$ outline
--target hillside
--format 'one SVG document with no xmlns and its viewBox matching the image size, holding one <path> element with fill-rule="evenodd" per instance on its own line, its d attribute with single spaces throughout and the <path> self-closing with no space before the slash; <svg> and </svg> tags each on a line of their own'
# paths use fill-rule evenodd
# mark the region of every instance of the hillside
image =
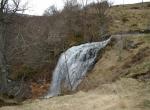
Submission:
<svg viewBox="0 0 150 110">
<path fill-rule="evenodd" d="M 149 80 L 150 74 L 150 50 L 150 44 L 149 46 L 150 40 L 150 35 L 148 34 L 145 35 L 141 34 L 137 35 L 139 34 L 133 35 L 124 35 L 122 40 L 118 37 L 120 36 L 112 36 L 117 39 L 116 41 L 114 46 L 108 46 L 104 52 L 101 59 L 97 62 L 94 68 L 89 74 L 80 89 L 82 88 L 88 89 L 96 87 L 102 84 L 109 83 L 110 83 L 117 80 L 121 78 L 127 77 L 128 78 L 133 78 L 141 81 L 145 81 Z M 123 43 L 123 44 L 121 43 L 122 41 Z M 123 46 L 118 46 L 121 45 Z M 87 84 L 87 88 L 86 86 Z"/>
<path fill-rule="evenodd" d="M 4 107 L 0 108 L 0 110 L 34 110 L 34 109 L 38 110 L 42 109 L 47 110 L 70 110 L 83 109 L 87 110 L 91 109 L 98 110 L 100 109 L 105 110 L 109 110 L 113 109 L 118 110 L 149 110 L 150 106 L 150 97 L 149 93 L 150 89 L 150 55 L 150 44 L 149 46 L 150 40 L 150 35 L 131 35 L 126 38 L 126 49 L 122 49 L 120 54 L 117 48 L 117 44 L 119 40 L 117 40 L 106 48 L 100 60 L 99 59 L 94 68 L 88 75 L 87 79 L 84 80 L 79 89 L 79 91 L 75 94 L 62 96 L 54 98 L 42 100 L 30 100 L 23 103 L 23 105 L 10 107 Z M 116 39 L 116 36 L 113 37 Z"/>
<path fill-rule="evenodd" d="M 56 16 L 18 16 L 14 18 L 16 22 L 12 24 L 9 26 L 7 35 L 8 37 L 8 44 L 9 44 L 7 48 L 8 60 L 9 64 L 13 66 L 12 67 L 11 70 L 13 74 L 11 76 L 12 79 L 16 79 L 19 77 L 21 77 L 25 70 L 25 73 L 34 73 L 34 75 L 27 74 L 27 78 L 34 79 L 44 77 L 51 77 L 52 70 L 53 70 L 56 64 L 59 57 L 60 53 L 66 49 L 74 45 L 77 45 L 82 43 L 89 42 L 84 39 L 82 35 L 78 35 L 79 33 L 78 34 L 77 32 L 77 36 L 64 34 L 65 32 L 64 28 L 65 30 L 64 17 L 63 19 L 64 13 L 60 13 Z M 108 12 L 111 17 L 111 21 L 109 25 L 109 34 L 123 33 L 144 32 L 149 32 L 150 28 L 150 12 L 149 1 L 142 6 L 142 4 L 138 4 L 121 6 L 117 6 L 111 7 L 108 11 Z M 100 39 L 100 38 L 96 36 L 97 37 L 92 40 L 96 41 Z M 81 33 L 83 33 L 83 29 L 81 29 Z M 96 30 L 93 27 L 92 31 Z M 77 27 L 81 27 L 80 25 Z M 15 69 L 18 68 L 18 70 Z M 79 29 L 74 29 L 77 30 Z"/>
<path fill-rule="evenodd" d="M 19 106 L 7 107 L 0 108 L 0 110 L 42 110 L 40 109 L 47 110 L 75 110 L 79 109 L 90 110 L 113 110 L 111 109 L 120 110 L 149 110 L 150 104 L 149 88 L 145 88 L 145 86 L 150 86 L 150 85 L 143 85 L 143 83 L 140 83 L 133 79 L 123 79 L 120 81 L 115 82 L 117 83 L 103 85 L 102 87 L 96 89 L 85 93 L 86 92 L 78 92 L 77 94 L 73 95 L 69 95 L 58 97 L 52 99 L 44 100 L 38 100 L 25 102 L 24 105 Z"/>
<path fill-rule="evenodd" d="M 82 82 L 75 92 L 63 91 L 61 96 L 48 99 L 37 99 L 38 97 L 43 95 L 47 90 L 51 79 L 52 73 L 60 54 L 64 49 L 62 45 L 65 45 L 65 49 L 70 47 L 70 46 L 79 44 L 84 42 L 82 38 L 78 37 L 63 38 L 57 38 L 58 34 L 57 36 L 50 38 L 48 29 L 51 29 L 48 24 L 49 17 L 24 17 L 25 22 L 19 22 L 16 27 L 17 27 L 12 36 L 16 35 L 19 30 L 20 36 L 24 36 L 25 43 L 28 48 L 24 48 L 24 46 L 14 51 L 16 52 L 14 56 L 9 62 L 13 64 L 12 69 L 13 73 L 11 77 L 14 79 L 20 78 L 22 74 L 26 74 L 27 78 L 31 78 L 32 80 L 30 84 L 31 94 L 31 98 L 22 103 L 21 104 L 19 100 L 19 105 L 15 104 L 12 106 L 8 106 L 9 104 L 0 108 L 0 110 L 65 110 L 75 110 L 79 109 L 92 110 L 135 110 L 150 110 L 150 94 L 149 96 L 150 88 L 150 25 L 150 2 L 142 4 L 135 4 L 122 6 L 118 6 L 112 7 L 109 13 L 111 14 L 112 20 L 109 30 L 112 37 L 112 41 L 106 48 L 102 50 L 93 69 L 89 71 L 86 77 Z M 63 44 L 64 41 L 67 41 L 67 44 Z M 17 26 L 19 25 L 23 26 L 20 28 Z M 38 44 L 36 45 L 28 45 L 30 44 Z M 46 35 L 46 38 L 41 36 Z M 27 28 L 21 28 L 25 26 Z M 12 29 L 14 27 L 9 27 Z M 47 80 L 42 80 L 45 78 Z"/>
<path fill-rule="evenodd" d="M 136 32 L 141 31 L 142 33 L 142 30 L 150 30 L 150 3 L 148 2 L 149 3 L 144 3 L 143 5 L 139 3 L 140 4 L 134 4 L 122 6 L 117 6 L 113 7 L 110 11 L 111 17 L 112 15 L 113 22 L 112 26 L 110 28 L 110 32 L 113 33 L 124 32 L 122 33 L 127 32 L 134 32 L 134 31 Z"/>
</svg>

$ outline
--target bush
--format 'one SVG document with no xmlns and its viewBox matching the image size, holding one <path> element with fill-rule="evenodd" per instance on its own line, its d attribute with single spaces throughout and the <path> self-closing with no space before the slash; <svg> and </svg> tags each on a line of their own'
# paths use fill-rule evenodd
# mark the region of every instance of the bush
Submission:
<svg viewBox="0 0 150 110">
<path fill-rule="evenodd" d="M 122 19 L 123 23 L 125 23 L 129 21 L 130 20 L 126 17 L 123 17 Z"/>
<path fill-rule="evenodd" d="M 139 9 L 141 7 L 131 7 L 131 9 Z"/>
<path fill-rule="evenodd" d="M 36 73 L 37 75 L 37 70 L 33 69 L 32 67 L 26 66 L 24 64 L 24 67 L 23 65 L 19 71 L 17 71 L 16 76 L 17 79 L 20 79 L 24 77 L 24 79 L 34 78 L 33 77 Z"/>
<path fill-rule="evenodd" d="M 71 47 L 69 46 L 77 45 L 81 43 L 83 43 L 84 39 L 83 35 L 80 33 L 74 33 L 74 35 L 70 36 L 69 35 L 65 43 L 66 47 Z"/>
<path fill-rule="evenodd" d="M 130 25 L 133 27 L 137 27 L 139 25 L 135 24 Z"/>
<path fill-rule="evenodd" d="M 150 7 L 150 4 L 148 4 L 147 7 Z"/>
</svg>

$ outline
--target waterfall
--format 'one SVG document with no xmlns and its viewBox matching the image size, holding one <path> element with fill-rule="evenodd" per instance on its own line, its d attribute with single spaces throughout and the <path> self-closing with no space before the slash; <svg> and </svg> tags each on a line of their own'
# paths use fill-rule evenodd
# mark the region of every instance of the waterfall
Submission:
<svg viewBox="0 0 150 110">
<path fill-rule="evenodd" d="M 44 97 L 47 98 L 48 98 L 59 95 L 61 92 L 61 90 L 62 86 L 72 91 L 74 91 L 80 83 L 85 76 L 87 72 L 94 64 L 98 53 L 100 49 L 104 48 L 109 42 L 111 38 L 108 39 L 108 40 L 100 42 L 96 42 L 83 44 L 78 46 L 74 46 L 68 49 L 66 52 L 62 53 L 60 57 L 56 67 L 53 73 L 53 77 L 50 88 L 49 89 L 48 94 Z"/>
</svg>

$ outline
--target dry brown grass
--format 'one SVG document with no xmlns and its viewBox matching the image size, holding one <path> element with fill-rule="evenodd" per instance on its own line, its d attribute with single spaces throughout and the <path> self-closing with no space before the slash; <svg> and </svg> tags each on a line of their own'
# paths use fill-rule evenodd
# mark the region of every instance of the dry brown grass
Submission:
<svg viewBox="0 0 150 110">
<path fill-rule="evenodd" d="M 150 7 L 148 7 L 148 4 L 150 4 L 150 3 L 146 3 L 145 4 L 143 8 L 142 5 L 143 4 L 129 5 L 125 5 L 125 7 L 121 6 L 117 6 L 112 8 L 110 11 L 110 15 L 111 15 L 113 20 L 113 24 L 111 25 L 110 30 L 111 33 L 124 32 L 140 30 L 148 29 L 150 26 Z M 134 8 L 137 7 L 136 9 Z"/>
<path fill-rule="evenodd" d="M 76 94 L 72 95 L 68 95 L 45 100 L 41 100 L 29 101 L 25 102 L 23 105 L 10 107 L 6 107 L 0 108 L 0 110 L 45 110 L 82 110 L 80 109 L 89 110 L 113 110 L 111 109 L 120 110 L 149 110 L 149 106 L 148 105 L 143 107 L 143 105 L 147 100 L 147 104 L 150 98 L 149 93 L 150 88 L 145 88 L 145 84 L 144 84 L 132 79 L 122 79 L 122 80 L 115 82 L 117 83 L 110 84 L 106 84 L 94 90 L 87 92 L 86 93 L 81 91 Z"/>
<path fill-rule="evenodd" d="M 117 37 L 117 42 L 115 42 L 115 45 L 111 47 L 109 45 L 106 49 L 102 57 L 96 64 L 93 70 L 89 72 L 88 76 L 87 77 L 80 86 L 79 89 L 80 91 L 81 89 L 87 91 L 95 88 L 102 84 L 109 83 L 110 83 L 121 77 L 125 77 L 129 75 L 130 76 L 134 74 L 141 74 L 149 71 L 150 69 L 150 58 L 149 53 L 150 55 L 150 50 L 149 39 L 150 35 L 146 35 L 134 36 L 130 35 L 126 37 L 127 42 L 128 41 L 133 41 L 133 43 L 138 46 L 136 46 L 136 48 L 132 48 L 122 49 L 118 44 L 118 36 Z M 136 44 L 140 44 L 139 43 L 141 44 L 139 45 Z M 144 42 L 142 43 L 139 42 Z M 135 60 L 136 57 L 136 62 Z M 116 37 L 115 35 L 114 37 Z"/>
</svg>

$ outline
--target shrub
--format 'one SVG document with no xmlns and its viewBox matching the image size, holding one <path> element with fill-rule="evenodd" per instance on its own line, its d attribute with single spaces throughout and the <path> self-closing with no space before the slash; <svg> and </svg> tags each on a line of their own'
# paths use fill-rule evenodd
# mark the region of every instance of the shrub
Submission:
<svg viewBox="0 0 150 110">
<path fill-rule="evenodd" d="M 131 9 L 139 9 L 141 7 L 138 7 L 134 6 L 136 7 L 131 7 Z"/>
<path fill-rule="evenodd" d="M 148 4 L 147 7 L 150 7 L 150 4 Z"/>
<path fill-rule="evenodd" d="M 17 71 L 16 76 L 17 74 L 16 78 L 19 79 L 23 78 L 24 76 L 24 79 L 33 78 L 34 75 L 37 74 L 37 70 L 33 69 L 32 67 L 26 66 L 24 64 L 24 67 L 23 65 L 19 71 Z"/>
<path fill-rule="evenodd" d="M 133 27 L 137 27 L 139 25 L 135 24 L 130 25 Z"/>
<path fill-rule="evenodd" d="M 123 17 L 122 20 L 123 23 L 125 23 L 129 21 L 130 20 L 126 17 Z"/>
</svg>

